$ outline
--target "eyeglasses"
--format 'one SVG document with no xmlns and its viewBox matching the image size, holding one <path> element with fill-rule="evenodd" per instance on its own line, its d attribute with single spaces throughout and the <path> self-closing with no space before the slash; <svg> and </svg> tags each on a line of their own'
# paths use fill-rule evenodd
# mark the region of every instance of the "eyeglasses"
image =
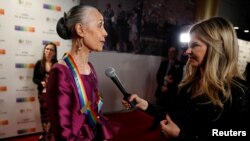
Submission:
<svg viewBox="0 0 250 141">
<path fill-rule="evenodd" d="M 45 48 L 45 50 L 54 51 L 56 50 L 49 48 Z"/>
</svg>

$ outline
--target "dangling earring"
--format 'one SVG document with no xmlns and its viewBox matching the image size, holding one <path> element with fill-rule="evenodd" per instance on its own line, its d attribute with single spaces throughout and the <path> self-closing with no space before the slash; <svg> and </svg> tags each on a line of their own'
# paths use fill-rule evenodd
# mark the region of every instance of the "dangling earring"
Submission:
<svg viewBox="0 0 250 141">
<path fill-rule="evenodd" d="M 80 45 L 77 50 L 79 52 L 80 51 L 82 47 Z"/>
<path fill-rule="evenodd" d="M 77 40 L 78 44 L 77 52 L 80 52 L 82 48 L 82 45 L 81 40 Z"/>
</svg>

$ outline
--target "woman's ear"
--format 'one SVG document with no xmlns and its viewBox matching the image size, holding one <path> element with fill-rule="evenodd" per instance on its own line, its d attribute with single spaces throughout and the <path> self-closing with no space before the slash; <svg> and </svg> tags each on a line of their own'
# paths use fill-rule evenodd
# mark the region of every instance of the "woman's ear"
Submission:
<svg viewBox="0 0 250 141">
<path fill-rule="evenodd" d="M 83 24 L 79 23 L 78 22 L 75 26 L 75 28 L 77 35 L 83 38 L 85 34 L 85 26 Z"/>
</svg>

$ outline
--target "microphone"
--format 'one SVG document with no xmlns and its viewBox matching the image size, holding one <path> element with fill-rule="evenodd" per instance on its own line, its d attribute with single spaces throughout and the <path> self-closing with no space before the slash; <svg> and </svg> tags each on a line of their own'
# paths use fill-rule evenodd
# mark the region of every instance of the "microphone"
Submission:
<svg viewBox="0 0 250 141">
<path fill-rule="evenodd" d="M 118 77 L 115 72 L 115 69 L 111 67 L 108 67 L 105 71 L 106 75 L 113 81 L 122 93 L 124 97 L 124 101 L 125 100 L 130 103 L 130 104 L 133 108 L 136 104 L 136 102 L 134 101 L 130 102 L 129 99 L 129 97 L 132 95 L 126 91 L 122 85 Z"/>
</svg>

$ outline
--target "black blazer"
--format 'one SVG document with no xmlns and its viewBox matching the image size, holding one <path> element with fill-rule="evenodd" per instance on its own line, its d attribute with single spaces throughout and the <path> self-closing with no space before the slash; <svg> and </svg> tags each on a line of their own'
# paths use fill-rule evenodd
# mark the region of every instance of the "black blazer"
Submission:
<svg viewBox="0 0 250 141">
<path fill-rule="evenodd" d="M 172 75 L 173 81 L 173 83 L 169 84 L 168 85 L 168 89 L 169 87 L 168 93 L 171 93 L 176 94 L 178 89 L 178 86 L 181 80 L 182 80 L 183 72 L 183 65 L 180 61 L 176 60 L 171 68 L 168 73 L 168 75 Z M 161 63 L 156 76 L 157 82 L 157 89 L 155 94 L 157 98 L 162 92 L 161 91 L 161 88 L 164 82 L 164 78 L 166 74 L 168 67 L 168 65 L 169 61 L 167 60 L 162 62 Z"/>
<path fill-rule="evenodd" d="M 38 60 L 35 65 L 33 75 L 33 81 L 36 85 L 37 83 L 37 89 L 40 94 L 41 91 L 42 93 L 43 87 L 41 83 L 43 80 L 44 82 L 44 80 L 46 76 L 46 74 L 50 74 L 49 73 L 48 71 L 47 73 L 45 69 L 41 69 L 42 61 L 40 60 Z M 52 64 L 53 66 L 56 62 Z"/>
</svg>

